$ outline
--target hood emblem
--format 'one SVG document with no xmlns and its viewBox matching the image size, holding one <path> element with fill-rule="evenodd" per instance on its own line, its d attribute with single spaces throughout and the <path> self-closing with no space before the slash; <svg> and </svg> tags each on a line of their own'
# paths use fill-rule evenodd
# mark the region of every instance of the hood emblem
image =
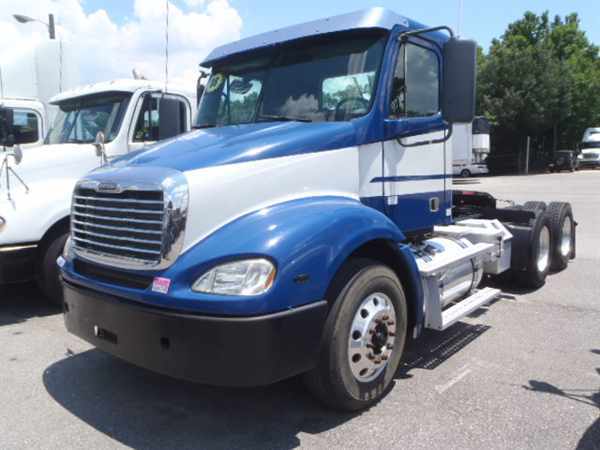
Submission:
<svg viewBox="0 0 600 450">
<path fill-rule="evenodd" d="M 120 187 L 117 183 L 111 182 L 101 182 L 103 183 L 99 183 L 96 187 L 96 191 L 99 192 L 114 193 L 118 193 L 122 192 Z"/>
</svg>

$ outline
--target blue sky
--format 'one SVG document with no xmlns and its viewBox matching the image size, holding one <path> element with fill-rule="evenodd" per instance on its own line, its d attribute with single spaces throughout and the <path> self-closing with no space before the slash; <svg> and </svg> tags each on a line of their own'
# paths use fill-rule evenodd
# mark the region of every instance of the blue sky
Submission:
<svg viewBox="0 0 600 450">
<path fill-rule="evenodd" d="M 372 6 L 386 6 L 399 13 L 430 25 L 446 24 L 456 28 L 458 20 L 458 8 L 459 0 L 420 0 L 416 1 L 382 0 L 375 2 L 366 2 L 362 0 L 305 0 L 297 1 L 275 0 L 230 0 L 231 5 L 238 10 L 243 20 L 242 36 L 248 36 L 275 28 Z M 551 15 L 559 14 L 563 15 L 576 11 L 581 18 L 582 26 L 590 40 L 600 46 L 600 0 L 505 0 L 501 1 L 463 0 L 464 5 L 462 35 L 474 39 L 487 50 L 492 39 L 501 35 L 506 28 L 507 24 L 521 17 L 526 9 L 539 13 L 549 9 Z M 88 13 L 101 8 L 106 9 L 113 20 L 121 24 L 133 15 L 133 1 L 121 0 L 83 0 L 84 10 Z M 174 0 L 184 11 L 187 7 L 184 0 Z"/>
</svg>

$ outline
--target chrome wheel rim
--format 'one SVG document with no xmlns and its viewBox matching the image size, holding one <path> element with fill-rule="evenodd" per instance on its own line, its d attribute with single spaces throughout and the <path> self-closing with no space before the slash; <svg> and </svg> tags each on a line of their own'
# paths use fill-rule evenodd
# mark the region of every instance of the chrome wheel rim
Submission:
<svg viewBox="0 0 600 450">
<path fill-rule="evenodd" d="M 567 256 L 571 253 L 572 233 L 572 222 L 570 217 L 566 216 L 563 224 L 561 232 L 560 251 L 563 256 Z"/>
<path fill-rule="evenodd" d="M 550 254 L 550 232 L 548 227 L 544 226 L 540 232 L 538 246 L 538 251 L 537 266 L 539 272 L 544 272 L 548 266 L 549 262 Z"/>
<path fill-rule="evenodd" d="M 376 379 L 386 367 L 392 354 L 396 331 L 396 314 L 393 304 L 388 296 L 380 292 L 376 292 L 365 298 L 357 310 L 352 322 L 348 339 L 348 360 L 352 374 L 359 382 L 368 382 Z"/>
</svg>

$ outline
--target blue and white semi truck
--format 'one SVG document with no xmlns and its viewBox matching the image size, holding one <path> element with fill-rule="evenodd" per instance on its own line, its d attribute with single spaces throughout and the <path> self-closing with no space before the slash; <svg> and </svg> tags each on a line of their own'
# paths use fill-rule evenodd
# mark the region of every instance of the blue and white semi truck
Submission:
<svg viewBox="0 0 600 450">
<path fill-rule="evenodd" d="M 202 64 L 212 69 L 199 108 L 195 130 L 90 173 L 76 185 L 73 197 L 70 238 L 59 261 L 63 279 L 66 329 L 100 349 L 145 368 L 182 379 L 224 386 L 256 386 L 303 374 L 311 391 L 326 404 L 345 411 L 369 407 L 385 394 L 399 366 L 407 337 L 418 337 L 424 328 L 442 330 L 500 294 L 498 289 L 481 285 L 481 279 L 509 272 L 527 286 L 541 287 L 551 267 L 562 270 L 574 255 L 575 224 L 569 203 L 536 203 L 499 209 L 493 196 L 482 192 L 452 192 L 452 125 L 474 120 L 476 43 L 455 39 L 447 27 L 429 28 L 379 7 L 277 30 L 216 48 Z"/>
</svg>

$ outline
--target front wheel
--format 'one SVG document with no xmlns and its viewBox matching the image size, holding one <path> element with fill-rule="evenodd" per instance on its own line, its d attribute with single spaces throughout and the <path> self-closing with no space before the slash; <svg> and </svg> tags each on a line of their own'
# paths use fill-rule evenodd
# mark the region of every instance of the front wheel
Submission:
<svg viewBox="0 0 600 450">
<path fill-rule="evenodd" d="M 59 269 L 57 263 L 57 259 L 61 254 L 68 236 L 68 232 L 62 232 L 55 235 L 42 245 L 40 255 L 41 259 L 39 269 L 38 284 L 43 293 L 50 302 L 57 305 L 62 305 L 63 297 L 62 287 L 59 276 Z"/>
<path fill-rule="evenodd" d="M 310 391 L 326 405 L 339 410 L 354 411 L 366 408 L 380 400 L 388 390 L 399 366 L 407 334 L 407 306 L 403 288 L 395 273 L 387 267 L 369 259 L 355 259 L 348 262 L 336 278 L 340 283 L 340 290 L 333 302 L 325 327 L 317 366 L 304 377 Z"/>
<path fill-rule="evenodd" d="M 470 170 L 466 169 L 463 169 L 460 174 L 462 176 L 460 177 L 466 178 L 471 177 L 471 173 Z"/>
</svg>

